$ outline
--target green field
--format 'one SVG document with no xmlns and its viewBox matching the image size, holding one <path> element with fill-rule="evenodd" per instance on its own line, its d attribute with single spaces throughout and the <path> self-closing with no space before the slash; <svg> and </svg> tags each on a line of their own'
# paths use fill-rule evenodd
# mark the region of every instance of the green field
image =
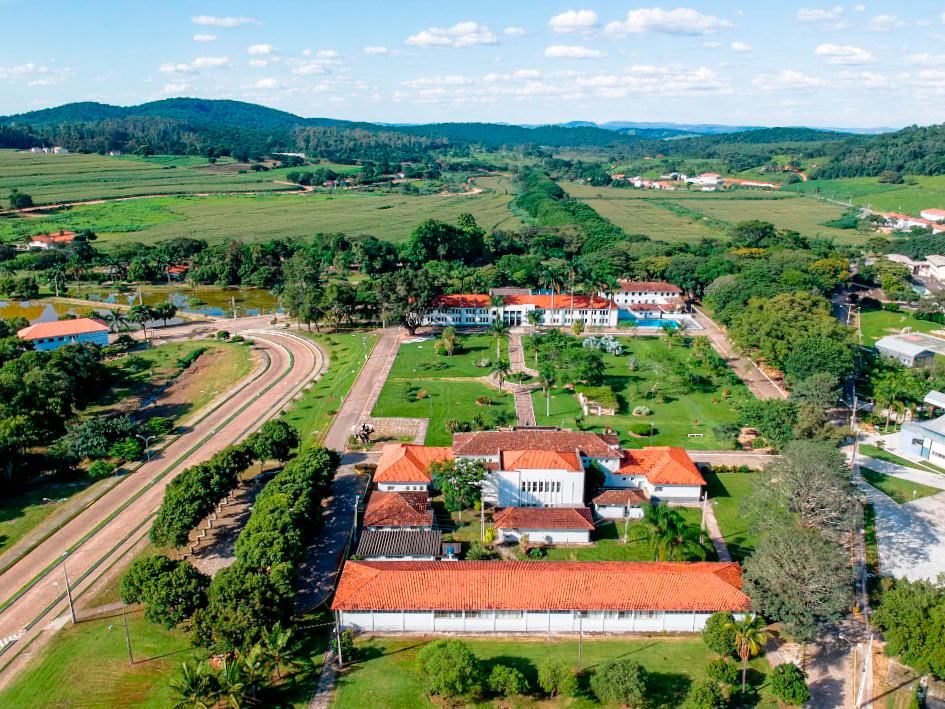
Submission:
<svg viewBox="0 0 945 709">
<path fill-rule="evenodd" d="M 647 199 L 622 199 L 609 196 L 605 198 L 582 200 L 603 217 L 620 227 L 628 234 L 645 234 L 651 238 L 666 241 L 696 241 L 705 237 L 719 237 L 723 234 L 701 220 L 694 219 L 676 213 Z M 629 190 L 619 190 L 624 193 Z"/>
<path fill-rule="evenodd" d="M 879 338 L 889 335 L 898 334 L 903 328 L 908 327 L 917 332 L 928 333 L 937 330 L 942 330 L 943 326 L 929 321 L 917 319 L 906 311 L 892 312 L 881 310 L 859 312 L 860 328 L 862 333 L 861 344 L 872 346 Z"/>
<path fill-rule="evenodd" d="M 868 468 L 860 467 L 860 471 L 865 481 L 891 498 L 897 503 L 901 504 L 943 492 L 943 489 L 937 488 L 878 472 Z"/>
<path fill-rule="evenodd" d="M 42 218 L 26 217 L 0 219 L 0 241 L 15 241 L 42 231 L 67 228 L 90 228 L 99 235 L 99 243 L 107 249 L 109 243 L 121 240 L 149 243 L 181 236 L 204 239 L 213 244 L 234 238 L 250 242 L 281 238 L 309 238 L 318 233 L 344 232 L 351 235 L 368 234 L 384 240 L 402 243 L 419 223 L 431 217 L 454 223 L 464 212 L 472 213 L 484 229 L 516 229 L 522 222 L 507 208 L 512 196 L 492 193 L 458 197 L 405 195 L 392 192 L 352 192 L 337 194 L 238 195 L 201 197 L 168 197 L 73 207 Z"/>
<path fill-rule="evenodd" d="M 740 508 L 741 501 L 751 495 L 755 486 L 761 478 L 757 473 L 708 473 L 704 475 L 707 483 L 708 496 L 710 504 L 714 504 L 714 513 L 723 536 L 734 560 L 741 561 L 752 552 L 757 540 Z"/>
<path fill-rule="evenodd" d="M 748 220 L 760 220 L 769 222 L 781 229 L 795 230 L 807 237 L 833 239 L 842 244 L 864 243 L 866 239 L 855 230 L 844 230 L 824 226 L 825 222 L 838 218 L 845 212 L 841 207 L 812 199 L 782 199 L 773 200 L 741 199 L 700 201 L 697 205 L 690 201 L 686 202 L 685 206 L 698 211 L 712 219 L 716 219 L 733 224 Z"/>
<path fill-rule="evenodd" d="M 667 386 L 667 372 L 672 363 L 684 366 L 692 375 L 701 376 L 703 372 L 698 362 L 690 357 L 691 349 L 679 346 L 670 349 L 660 337 L 620 338 L 624 346 L 624 355 L 618 356 L 603 354 L 605 365 L 604 384 L 612 387 L 620 403 L 617 416 L 588 416 L 579 422 L 575 420 L 581 413 L 579 401 L 569 388 L 558 387 L 552 388 L 551 415 L 547 417 L 546 398 L 541 390 L 532 394 L 538 425 L 553 425 L 566 428 L 599 431 L 608 426 L 616 430 L 622 445 L 628 448 L 639 448 L 649 444 L 648 437 L 634 437 L 628 433 L 630 423 L 652 423 L 656 432 L 653 437 L 653 445 L 667 445 L 698 449 L 718 449 L 726 447 L 726 443 L 715 438 L 712 429 L 715 424 L 736 421 L 735 401 L 750 397 L 742 382 L 728 381 L 716 385 L 706 379 L 694 385 L 690 392 L 676 391 Z M 638 404 L 647 406 L 655 412 L 651 416 L 635 417 L 630 412 Z M 656 402 L 649 392 L 654 385 L 665 392 L 665 403 Z M 633 355 L 639 364 L 637 371 L 629 372 L 628 361 Z M 727 400 L 722 395 L 726 388 L 730 392 Z M 531 355 L 526 351 L 531 366 Z"/>
<path fill-rule="evenodd" d="M 787 188 L 793 191 L 817 194 L 823 197 L 879 211 L 904 213 L 916 216 L 924 209 L 945 207 L 945 176 L 909 176 L 906 181 L 916 184 L 880 184 L 877 177 L 866 177 L 825 180 L 812 180 L 805 183 L 796 183 Z"/>
<path fill-rule="evenodd" d="M 933 464 L 926 462 L 921 464 L 901 457 L 871 444 L 860 444 L 857 448 L 859 453 L 863 456 L 902 466 L 918 470 L 945 473 L 945 469 L 939 467 Z"/>
<path fill-rule="evenodd" d="M 456 708 L 535 707 L 581 709 L 601 706 L 589 689 L 589 676 L 601 664 L 610 660 L 629 658 L 641 663 L 650 673 L 646 705 L 652 709 L 673 709 L 682 705 L 691 685 L 706 678 L 705 667 L 713 656 L 696 634 L 622 639 L 584 638 L 582 650 L 584 674 L 579 678 L 579 695 L 540 701 L 522 698 L 498 703 L 488 700 L 473 700 L 449 705 Z M 445 706 L 442 701 L 430 702 L 423 688 L 423 678 L 418 667 L 417 654 L 428 640 L 414 638 L 367 637 L 357 643 L 362 658 L 341 675 L 332 708 L 338 709 L 426 709 Z M 492 662 L 514 666 L 524 674 L 532 687 L 536 686 L 538 665 L 550 658 L 559 659 L 578 669 L 578 640 L 536 637 L 491 639 L 471 638 L 462 639 L 487 666 Z M 760 700 L 755 709 L 774 709 L 778 704 L 768 691 L 766 678 L 770 668 L 765 658 L 754 658 L 750 664 L 749 679 L 754 686 L 761 686 Z"/>
<path fill-rule="evenodd" d="M 489 375 L 489 368 L 476 367 L 475 362 L 482 360 L 496 361 L 496 350 L 488 335 L 459 335 L 459 344 L 451 356 L 438 355 L 434 352 L 435 340 L 429 339 L 422 342 L 402 343 L 391 371 L 390 377 L 396 379 L 480 377 Z M 500 351 L 504 359 L 508 359 L 508 341 L 503 341 Z"/>
</svg>

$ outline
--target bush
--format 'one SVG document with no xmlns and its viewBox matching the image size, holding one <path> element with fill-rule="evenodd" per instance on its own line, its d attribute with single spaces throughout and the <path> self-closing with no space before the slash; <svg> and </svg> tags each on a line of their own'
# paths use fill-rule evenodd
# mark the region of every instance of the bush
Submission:
<svg viewBox="0 0 945 709">
<path fill-rule="evenodd" d="M 540 560 L 546 556 L 545 550 L 539 547 L 532 547 L 527 553 L 528 558 L 532 560 Z"/>
<path fill-rule="evenodd" d="M 737 665 L 725 658 L 719 658 L 709 662 L 706 671 L 709 678 L 721 684 L 734 685 L 739 682 L 739 669 Z"/>
<path fill-rule="evenodd" d="M 760 437 L 756 437 L 751 441 L 751 445 L 752 449 L 756 450 L 761 449 L 768 447 L 768 443 L 764 439 Z"/>
<path fill-rule="evenodd" d="M 565 663 L 560 660 L 549 658 L 538 667 L 538 681 L 540 688 L 552 697 L 559 695 L 574 696 L 579 688 L 576 675 Z"/>
<path fill-rule="evenodd" d="M 640 405 L 633 408 L 632 413 L 635 416 L 648 416 L 653 414 L 653 410 L 646 406 Z"/>
<path fill-rule="evenodd" d="M 176 364 L 178 370 L 183 371 L 190 367 L 206 350 L 208 348 L 200 347 L 185 355 L 177 359 Z"/>
<path fill-rule="evenodd" d="M 587 399 L 596 403 L 604 408 L 613 409 L 618 409 L 618 404 L 617 398 L 611 387 L 607 386 L 590 387 L 584 386 L 578 386 L 575 391 L 583 394 Z"/>
<path fill-rule="evenodd" d="M 629 424 L 628 427 L 629 432 L 638 436 L 649 436 L 651 429 L 651 424 L 635 422 Z M 657 429 L 653 426 L 652 429 L 654 436 L 657 432 Z"/>
<path fill-rule="evenodd" d="M 479 684 L 481 675 L 481 663 L 466 643 L 455 639 L 439 639 L 423 647 L 418 654 L 419 665 L 426 682 L 427 692 L 445 697 L 449 697 L 468 693 Z"/>
<path fill-rule="evenodd" d="M 692 709 L 723 709 L 725 706 L 725 699 L 717 683 L 710 680 L 706 680 L 692 686 L 687 698 L 686 706 Z"/>
<path fill-rule="evenodd" d="M 473 561 L 494 560 L 499 556 L 494 552 L 488 549 L 481 544 L 476 542 L 472 542 L 464 558 L 468 561 Z"/>
<path fill-rule="evenodd" d="M 732 619 L 728 612 L 720 611 L 709 617 L 701 634 L 703 641 L 709 649 L 724 657 L 733 655 L 735 651 L 735 633 L 734 628 L 727 626 Z"/>
<path fill-rule="evenodd" d="M 115 464 L 105 462 L 105 461 L 98 460 L 93 462 L 89 468 L 88 472 L 91 477 L 96 479 L 106 477 L 114 473 L 117 467 Z"/>
<path fill-rule="evenodd" d="M 591 678 L 590 683 L 591 688 L 598 700 L 603 703 L 612 702 L 623 704 L 633 707 L 640 706 L 645 696 L 648 673 L 640 663 L 628 659 L 611 660 L 602 665 Z"/>
<path fill-rule="evenodd" d="M 491 367 L 492 363 L 490 359 L 483 359 L 475 362 L 474 366 L 478 368 L 486 368 Z"/>
<path fill-rule="evenodd" d="M 775 667 L 771 677 L 772 690 L 775 695 L 786 704 L 793 706 L 799 706 L 810 700 L 810 693 L 806 683 L 807 674 L 796 665 L 792 663 L 784 663 Z"/>
<path fill-rule="evenodd" d="M 498 694 L 507 697 L 526 693 L 528 690 L 528 684 L 524 675 L 519 671 L 511 667 L 503 665 L 495 665 L 490 672 L 487 683 L 490 690 Z"/>
<path fill-rule="evenodd" d="M 900 308 L 898 304 L 893 302 L 883 303 L 882 308 L 883 310 L 889 312 L 899 312 Z"/>
</svg>

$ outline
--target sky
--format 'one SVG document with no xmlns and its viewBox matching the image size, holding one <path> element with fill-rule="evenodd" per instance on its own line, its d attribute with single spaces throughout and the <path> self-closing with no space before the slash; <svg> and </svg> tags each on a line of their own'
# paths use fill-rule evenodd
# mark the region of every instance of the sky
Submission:
<svg viewBox="0 0 945 709">
<path fill-rule="evenodd" d="M 806 4 L 805 0 L 684 2 L 654 5 L 617 2 L 399 0 L 241 2 L 201 0 L 0 0 L 4 29 L 0 43 L 0 114 L 13 114 L 82 100 L 127 105 L 180 96 L 240 100 L 263 104 L 305 116 L 399 123 L 478 121 L 538 124 L 571 121 L 639 121 L 864 128 L 945 123 L 945 4 L 924 0 L 836 5 Z"/>
</svg>

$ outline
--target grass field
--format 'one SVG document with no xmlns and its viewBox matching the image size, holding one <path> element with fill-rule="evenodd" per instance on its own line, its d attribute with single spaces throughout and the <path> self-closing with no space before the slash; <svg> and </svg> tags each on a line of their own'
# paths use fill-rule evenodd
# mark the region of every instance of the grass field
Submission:
<svg viewBox="0 0 945 709">
<path fill-rule="evenodd" d="M 369 356 L 379 335 L 363 331 L 344 333 L 309 333 L 305 331 L 291 330 L 295 334 L 299 334 L 315 341 L 327 351 L 330 362 L 328 370 L 305 391 L 284 418 L 297 428 L 304 445 L 311 445 L 322 440 L 336 411 L 340 408 L 342 394 L 347 395 L 365 361 L 365 356 Z"/>
<path fill-rule="evenodd" d="M 756 473 L 708 473 L 704 475 L 707 483 L 708 496 L 710 504 L 714 504 L 714 512 L 720 529 L 734 560 L 741 561 L 751 553 L 756 543 L 756 539 L 749 527 L 748 522 L 740 511 L 740 502 L 751 495 L 760 478 Z"/>
<path fill-rule="evenodd" d="M 691 685 L 706 678 L 705 668 L 712 655 L 698 636 L 683 635 L 624 639 L 584 638 L 582 651 L 584 675 L 579 677 L 579 696 L 537 701 L 526 697 L 500 703 L 488 700 L 474 700 L 452 705 L 457 708 L 530 707 L 582 709 L 601 706 L 589 689 L 589 677 L 602 663 L 619 658 L 628 658 L 640 662 L 650 673 L 646 705 L 652 709 L 668 709 L 681 706 Z M 333 709 L 426 709 L 443 706 L 442 702 L 430 702 L 425 693 L 416 657 L 426 641 L 416 638 L 368 637 L 358 642 L 358 648 L 364 658 L 356 663 L 339 678 Z M 559 659 L 578 669 L 578 640 L 543 638 L 462 639 L 487 666 L 492 662 L 512 665 L 524 673 L 532 688 L 537 686 L 537 667 L 548 658 Z M 774 709 L 778 705 L 767 689 L 766 678 L 770 669 L 765 658 L 754 658 L 750 664 L 749 680 L 762 689 L 757 709 Z"/>
<path fill-rule="evenodd" d="M 699 449 L 717 449 L 726 447 L 726 443 L 715 438 L 712 429 L 715 424 L 736 421 L 734 402 L 751 396 L 742 383 L 727 382 L 716 385 L 707 380 L 694 385 L 690 392 L 673 393 L 667 383 L 667 371 L 675 362 L 694 375 L 704 374 L 697 361 L 690 359 L 691 350 L 683 347 L 669 348 L 660 337 L 619 338 L 624 346 L 624 355 L 618 356 L 603 354 L 605 365 L 604 384 L 611 386 L 617 396 L 620 407 L 616 416 L 587 416 L 579 423 L 583 429 L 598 431 L 608 426 L 616 430 L 622 445 L 628 448 L 639 448 L 649 444 L 648 437 L 634 437 L 628 433 L 630 423 L 652 423 L 656 432 L 653 437 L 653 445 L 668 445 Z M 552 388 L 551 415 L 547 416 L 546 399 L 543 391 L 535 391 L 533 399 L 538 425 L 551 425 L 575 429 L 579 424 L 575 419 L 581 414 L 579 401 L 568 388 Z M 646 405 L 654 411 L 651 416 L 633 417 L 631 411 L 637 405 Z M 649 393 L 654 385 L 666 392 L 666 403 L 655 401 Z M 637 357 L 638 369 L 632 373 L 627 369 L 630 356 Z M 724 389 L 729 390 L 729 399 L 722 398 Z M 531 366 L 531 355 L 526 351 Z"/>
<path fill-rule="evenodd" d="M 910 214 L 916 216 L 924 209 L 945 207 L 945 176 L 915 176 L 907 179 L 916 184 L 880 184 L 877 177 L 866 177 L 825 180 L 814 180 L 803 183 L 796 183 L 787 188 L 793 191 L 817 194 L 827 198 L 881 211 L 889 211 Z"/>
<path fill-rule="evenodd" d="M 859 467 L 865 481 L 891 498 L 897 503 L 901 504 L 943 492 L 941 488 L 936 488 L 889 475 L 864 467 Z"/>
<path fill-rule="evenodd" d="M 918 470 L 928 471 L 932 471 L 940 473 L 945 473 L 945 469 L 939 467 L 930 463 L 924 463 L 920 464 L 901 457 L 871 444 L 862 444 L 858 446 L 858 452 L 864 456 Z"/>
<path fill-rule="evenodd" d="M 488 375 L 490 369 L 476 367 L 474 362 L 486 359 L 493 363 L 496 359 L 496 347 L 491 343 L 489 335 L 461 335 L 460 344 L 451 356 L 438 355 L 434 352 L 435 340 L 431 339 L 420 342 L 402 343 L 389 376 L 396 379 L 479 377 Z M 508 360 L 508 342 L 503 340 L 500 351 L 504 359 Z"/>
<path fill-rule="evenodd" d="M 890 312 L 881 310 L 861 311 L 859 315 L 862 335 L 861 344 L 872 346 L 879 338 L 893 334 L 898 334 L 903 328 L 908 327 L 915 331 L 925 333 L 943 329 L 943 326 L 929 321 L 917 319 L 907 312 Z"/>
<path fill-rule="evenodd" d="M 99 235 L 98 243 L 106 249 L 111 241 L 126 240 L 147 243 L 183 236 L 205 239 L 213 244 L 232 239 L 259 241 L 275 238 L 308 238 L 317 233 L 343 232 L 352 235 L 369 234 L 388 241 L 403 242 L 420 222 L 432 217 L 453 223 L 465 212 L 472 213 L 484 229 L 515 229 L 522 223 L 508 208 L 512 195 L 486 193 L 470 196 L 415 196 L 386 192 L 352 192 L 337 194 L 236 195 L 201 197 L 165 197 L 125 202 L 80 206 L 58 211 L 45 218 L 25 217 L 0 219 L 0 241 L 15 241 L 42 231 L 67 228 L 90 228 Z"/>
<path fill-rule="evenodd" d="M 597 199 L 587 199 L 583 201 L 604 217 L 623 229 L 627 234 L 645 234 L 651 238 L 666 241 L 697 241 L 704 237 L 719 237 L 723 234 L 700 220 L 696 220 L 675 213 L 646 199 L 622 199 L 609 197 Z"/>
</svg>

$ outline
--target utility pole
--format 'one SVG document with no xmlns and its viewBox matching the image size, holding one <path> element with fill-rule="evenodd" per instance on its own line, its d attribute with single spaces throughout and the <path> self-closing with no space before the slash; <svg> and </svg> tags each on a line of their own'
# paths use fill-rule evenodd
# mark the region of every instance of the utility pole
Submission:
<svg viewBox="0 0 945 709">
<path fill-rule="evenodd" d="M 342 648 L 340 622 L 338 611 L 336 611 L 335 622 L 336 641 L 338 656 L 338 664 L 339 668 L 342 668 L 344 663 L 343 659 Z"/>
<path fill-rule="evenodd" d="M 58 523 L 58 529 L 61 542 L 63 547 L 62 564 L 64 574 L 64 578 L 72 623 L 74 626 L 76 623 L 76 617 L 68 574 L 66 564 L 66 558 L 69 552 L 66 550 L 64 538 L 62 534 L 62 525 L 61 520 Z"/>
<path fill-rule="evenodd" d="M 122 609 L 126 642 L 129 658 L 129 663 L 134 666 L 134 661 L 133 656 L 128 623 L 126 611 L 126 607 L 123 605 Z"/>
<path fill-rule="evenodd" d="M 579 611 L 579 672 L 583 672 L 583 611 Z"/>
</svg>

